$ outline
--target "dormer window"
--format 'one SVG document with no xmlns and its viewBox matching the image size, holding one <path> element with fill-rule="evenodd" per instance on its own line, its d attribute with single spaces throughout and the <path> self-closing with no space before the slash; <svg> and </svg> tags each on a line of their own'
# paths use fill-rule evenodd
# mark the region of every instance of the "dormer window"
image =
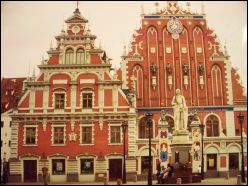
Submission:
<svg viewBox="0 0 248 186">
<path fill-rule="evenodd" d="M 81 48 L 77 50 L 76 55 L 76 63 L 79 64 L 84 64 L 85 63 L 84 60 L 84 50 Z"/>
<path fill-rule="evenodd" d="M 71 48 L 66 50 L 65 60 L 65 64 L 72 64 L 73 62 L 73 51 Z"/>
</svg>

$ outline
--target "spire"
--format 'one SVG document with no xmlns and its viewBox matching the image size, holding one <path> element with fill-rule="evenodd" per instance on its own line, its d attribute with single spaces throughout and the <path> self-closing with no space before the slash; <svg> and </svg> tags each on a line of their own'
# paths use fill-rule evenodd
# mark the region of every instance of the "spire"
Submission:
<svg viewBox="0 0 248 186">
<path fill-rule="evenodd" d="M 203 2 L 201 4 L 201 14 L 205 14 L 205 6 Z"/>
<path fill-rule="evenodd" d="M 102 49 L 101 40 L 99 42 L 99 49 Z"/>
<path fill-rule="evenodd" d="M 78 9 L 79 1 L 77 1 L 77 6 L 74 12 L 75 16 L 76 14 L 80 14 L 79 7 Z"/>
<path fill-rule="evenodd" d="M 144 8 L 142 3 L 141 6 L 141 15 L 142 15 L 146 14 L 144 12 Z"/>
<path fill-rule="evenodd" d="M 186 5 L 188 8 L 188 10 L 186 11 L 190 12 L 190 8 L 191 4 L 188 0 L 186 3 Z"/>
<path fill-rule="evenodd" d="M 52 45 L 52 41 L 51 39 L 50 46 L 51 51 L 53 49 Z"/>
<path fill-rule="evenodd" d="M 159 3 L 157 2 L 155 2 L 156 12 L 160 11 L 159 10 L 159 9 L 158 6 L 159 8 Z"/>
<path fill-rule="evenodd" d="M 123 56 L 126 56 L 127 55 L 126 46 L 124 43 L 123 50 Z"/>
<path fill-rule="evenodd" d="M 33 67 L 33 72 L 32 79 L 34 82 L 35 78 L 35 67 Z"/>
</svg>

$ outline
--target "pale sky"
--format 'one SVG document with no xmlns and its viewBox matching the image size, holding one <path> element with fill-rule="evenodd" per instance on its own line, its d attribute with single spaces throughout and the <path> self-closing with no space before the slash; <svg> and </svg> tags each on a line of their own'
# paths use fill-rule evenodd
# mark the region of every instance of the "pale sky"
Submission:
<svg viewBox="0 0 248 186">
<path fill-rule="evenodd" d="M 63 24 L 63 20 L 72 15 L 76 7 L 76 1 L 40 2 L 1 2 L 1 77 L 27 77 L 29 70 L 31 75 L 35 66 L 36 76 L 39 71 L 37 65 L 39 65 L 43 54 L 45 59 L 48 57 L 46 52 L 50 47 L 51 40 L 54 48 L 56 43 L 55 36 L 59 35 Z M 134 30 L 140 27 L 140 22 L 141 4 L 144 8 L 146 14 L 155 11 L 155 1 L 92 1 L 83 1 L 79 3 L 79 8 L 82 15 L 89 20 L 92 33 L 97 36 L 96 45 L 97 47 L 100 40 L 109 57 L 112 58 L 113 67 L 119 67 L 123 50 L 123 44 L 129 44 Z M 232 66 L 239 69 L 238 71 L 241 77 L 244 86 L 247 90 L 247 2 L 243 1 L 218 1 L 212 2 L 204 0 L 205 12 L 207 16 L 208 26 L 214 30 L 223 45 L 226 42 L 228 52 L 231 57 Z M 201 3 L 204 1 L 191 1 L 191 10 L 201 13 Z M 166 6 L 166 1 L 158 1 L 160 9 Z M 186 2 L 179 1 L 179 6 L 186 8 Z"/>
</svg>

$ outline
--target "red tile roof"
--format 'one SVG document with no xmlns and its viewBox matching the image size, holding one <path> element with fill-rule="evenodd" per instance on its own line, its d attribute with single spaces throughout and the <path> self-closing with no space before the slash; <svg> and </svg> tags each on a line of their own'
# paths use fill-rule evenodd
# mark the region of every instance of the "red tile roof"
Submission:
<svg viewBox="0 0 248 186">
<path fill-rule="evenodd" d="M 16 98 L 20 98 L 22 94 L 23 85 L 23 81 L 27 79 L 25 78 L 2 78 L 1 81 L 1 113 L 2 113 L 10 109 L 11 109 L 15 106 L 16 102 Z"/>
</svg>

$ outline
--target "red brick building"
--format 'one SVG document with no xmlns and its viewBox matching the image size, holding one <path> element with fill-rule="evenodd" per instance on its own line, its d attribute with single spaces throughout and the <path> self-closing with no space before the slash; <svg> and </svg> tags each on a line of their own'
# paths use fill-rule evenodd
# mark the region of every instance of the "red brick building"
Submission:
<svg viewBox="0 0 248 186">
<path fill-rule="evenodd" d="M 124 47 L 124 53 L 122 57 L 121 68 L 118 72 L 119 77 L 123 82 L 123 89 L 135 89 L 137 97 L 136 103 L 137 107 L 137 158 L 138 162 L 137 173 L 139 175 L 146 174 L 147 170 L 148 153 L 148 131 L 144 121 L 144 114 L 151 111 L 154 115 L 152 146 L 153 158 L 153 173 L 155 173 L 156 163 L 163 153 L 167 156 L 161 161 L 164 165 L 171 160 L 171 151 L 170 146 L 174 121 L 173 112 L 171 103 L 176 89 L 180 89 L 186 100 L 189 112 L 188 123 L 188 128 L 191 132 L 191 138 L 193 141 L 193 146 L 191 152 L 191 161 L 193 165 L 193 171 L 197 173 L 201 160 L 200 146 L 201 142 L 199 126 L 191 125 L 194 113 L 196 110 L 201 123 L 205 124 L 204 141 L 204 155 L 205 165 L 204 170 L 207 176 L 213 176 L 224 175 L 225 171 L 229 171 L 233 174 L 237 173 L 241 168 L 240 126 L 237 117 L 240 112 L 244 115 L 243 127 L 245 139 L 244 141 L 245 160 L 247 149 L 246 137 L 247 131 L 247 99 L 243 94 L 243 88 L 239 81 L 239 77 L 235 70 L 232 68 L 226 48 L 222 49 L 213 30 L 208 27 L 204 12 L 200 14 L 193 13 L 189 10 L 180 9 L 176 1 L 168 1 L 166 7 L 151 14 L 141 14 L 141 25 L 139 29 L 135 30 L 128 52 Z M 164 117 L 168 124 L 164 123 L 162 117 Z M 162 110 L 166 111 L 161 113 Z"/>
<path fill-rule="evenodd" d="M 179 8 L 176 2 L 168 1 L 167 7 L 152 14 L 141 14 L 141 28 L 135 31 L 129 51 L 123 53 L 121 67 L 113 77 L 110 73 L 111 65 L 106 54 L 101 48 L 94 45 L 96 36 L 91 34 L 87 26 L 87 21 L 76 8 L 72 17 L 66 19 L 67 29 L 56 36 L 57 46 L 48 50 L 49 60 L 43 60 L 39 66 L 40 72 L 37 78 L 27 81 L 25 92 L 12 116 L 12 141 L 10 165 L 11 181 L 41 181 L 42 167 L 47 167 L 50 174 L 50 181 L 90 181 L 101 180 L 108 174 L 110 179 L 115 179 L 122 176 L 123 158 L 123 136 L 121 125 L 126 120 L 128 124 L 127 137 L 127 174 L 128 179 L 137 174 L 140 179 L 147 178 L 148 152 L 148 129 L 143 115 L 147 112 L 153 112 L 152 143 L 152 171 L 156 174 L 156 164 L 160 158 L 163 164 L 170 162 L 172 156 L 170 146 L 174 122 L 171 102 L 176 89 L 180 89 L 186 100 L 189 110 L 188 127 L 193 144 L 189 160 L 193 166 L 193 172 L 197 172 L 201 161 L 201 155 L 199 150 L 201 145 L 201 136 L 198 123 L 192 122 L 196 110 L 200 121 L 205 125 L 204 142 L 205 171 L 207 176 L 220 176 L 229 170 L 235 175 L 240 168 L 241 162 L 240 130 L 237 116 L 240 112 L 245 116 L 244 125 L 247 121 L 247 100 L 243 93 L 238 76 L 232 67 L 227 51 L 222 51 L 213 31 L 208 28 L 204 13 L 196 14 Z M 247 146 L 245 136 L 244 150 L 246 159 Z M 247 134 L 247 128 L 245 124 L 243 134 Z"/>
<path fill-rule="evenodd" d="M 124 93 L 121 89 L 122 82 L 117 79 L 117 75 L 112 76 L 110 73 L 111 67 L 110 61 L 105 52 L 101 48 L 94 46 L 96 36 L 92 34 L 87 25 L 89 21 L 83 17 L 77 8 L 73 15 L 65 21 L 67 25 L 67 29 L 61 31 L 60 35 L 56 36 L 57 44 L 56 48 L 51 47 L 48 52 L 49 56 L 49 60 L 43 60 L 41 65 L 39 65 L 40 73 L 36 78 L 31 79 L 26 82 L 26 89 L 18 104 L 18 108 L 13 112 L 12 119 L 12 141 L 10 163 L 10 179 L 12 182 L 29 181 L 41 181 L 42 168 L 47 167 L 50 174 L 50 182 L 63 181 L 90 181 L 101 180 L 107 173 L 108 168 L 110 179 L 115 179 L 122 176 L 120 171 L 123 165 L 123 134 L 121 126 L 122 122 L 127 122 L 129 128 L 126 134 L 127 138 L 128 150 L 129 157 L 126 163 L 127 164 L 129 173 L 135 172 L 136 166 L 136 162 L 134 158 L 135 148 L 135 132 L 136 116 L 135 109 L 131 107 Z"/>
</svg>

